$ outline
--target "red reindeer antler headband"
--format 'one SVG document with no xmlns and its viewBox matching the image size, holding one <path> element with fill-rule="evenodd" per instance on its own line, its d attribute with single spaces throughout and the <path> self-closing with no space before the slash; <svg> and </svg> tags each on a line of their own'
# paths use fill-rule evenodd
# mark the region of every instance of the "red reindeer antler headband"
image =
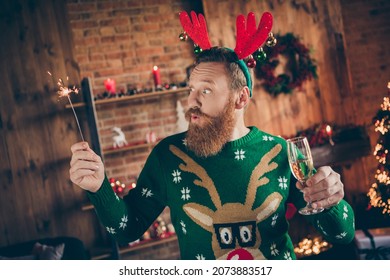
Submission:
<svg viewBox="0 0 390 280">
<path fill-rule="evenodd" d="M 206 22 L 204 17 L 201 13 L 197 18 L 196 12 L 192 11 L 191 12 L 192 23 L 186 11 L 179 14 L 181 24 L 184 30 L 188 35 L 198 46 L 204 50 L 211 48 L 210 40 L 208 34 Z"/>
<path fill-rule="evenodd" d="M 273 20 L 272 14 L 268 12 L 264 12 L 262 16 L 258 27 L 256 29 L 256 21 L 254 12 L 250 12 L 246 19 L 244 15 L 237 16 L 236 23 L 237 40 L 234 51 L 240 60 L 252 54 L 262 46 L 267 40 L 267 45 L 275 45 L 275 39 L 272 34 L 271 31 Z M 197 16 L 195 12 L 191 10 L 191 20 L 187 12 L 181 12 L 179 15 L 181 24 L 185 32 L 185 34 L 181 34 L 180 39 L 186 40 L 186 33 L 193 40 L 195 44 L 203 50 L 211 48 L 211 45 L 204 16 L 200 14 Z"/>
<path fill-rule="evenodd" d="M 273 20 L 272 15 L 268 12 L 263 13 L 258 27 L 256 30 L 256 25 L 255 14 L 252 12 L 250 12 L 247 17 L 246 26 L 245 25 L 245 18 L 243 15 L 239 15 L 236 20 L 236 30 L 237 34 L 235 51 L 240 59 L 242 59 L 250 55 L 260 48 L 267 39 L 271 31 Z"/>
<path fill-rule="evenodd" d="M 237 63 L 243 71 L 252 95 L 252 91 L 251 89 L 252 83 L 248 68 L 247 67 L 253 68 L 256 64 L 256 60 L 261 61 L 266 58 L 266 54 L 262 49 L 262 45 L 266 42 L 267 46 L 273 47 L 276 43 L 276 40 L 271 31 L 273 20 L 272 14 L 268 12 L 264 12 L 257 28 L 256 27 L 256 21 L 254 12 L 250 12 L 246 19 L 244 15 L 239 15 L 236 20 L 236 30 L 237 34 L 236 39 L 236 46 L 234 51 L 237 55 L 238 59 Z M 191 11 L 191 20 L 187 12 L 182 11 L 179 15 L 181 24 L 185 32 L 178 37 L 183 41 L 187 40 L 188 36 L 191 38 L 195 45 L 194 53 L 198 53 L 211 48 L 211 45 L 207 29 L 206 20 L 202 14 L 196 15 L 195 11 Z M 243 59 L 249 56 L 249 59 L 246 64 Z"/>
</svg>

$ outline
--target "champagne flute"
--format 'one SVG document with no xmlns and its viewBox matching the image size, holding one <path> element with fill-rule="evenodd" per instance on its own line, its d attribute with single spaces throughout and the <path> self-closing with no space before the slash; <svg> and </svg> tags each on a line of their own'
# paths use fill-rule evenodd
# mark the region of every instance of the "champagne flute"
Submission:
<svg viewBox="0 0 390 280">
<path fill-rule="evenodd" d="M 314 171 L 313 161 L 309 144 L 307 138 L 302 136 L 293 138 L 287 140 L 288 156 L 289 163 L 292 173 L 297 180 L 301 183 L 303 187 L 306 187 L 306 181 L 314 174 L 315 170 Z M 310 201 L 306 206 L 298 210 L 299 214 L 306 215 L 316 214 L 322 212 L 325 208 L 313 208 Z"/>
</svg>

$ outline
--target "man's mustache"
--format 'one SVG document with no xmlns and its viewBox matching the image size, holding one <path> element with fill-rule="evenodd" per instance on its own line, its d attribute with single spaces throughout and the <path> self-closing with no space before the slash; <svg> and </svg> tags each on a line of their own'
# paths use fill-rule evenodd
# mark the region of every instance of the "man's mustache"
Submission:
<svg viewBox="0 0 390 280">
<path fill-rule="evenodd" d="M 201 117 L 211 118 L 210 116 L 204 113 L 199 109 L 201 108 L 190 108 L 186 111 L 185 116 L 185 117 L 188 121 L 191 117 L 191 114 L 194 114 Z"/>
</svg>

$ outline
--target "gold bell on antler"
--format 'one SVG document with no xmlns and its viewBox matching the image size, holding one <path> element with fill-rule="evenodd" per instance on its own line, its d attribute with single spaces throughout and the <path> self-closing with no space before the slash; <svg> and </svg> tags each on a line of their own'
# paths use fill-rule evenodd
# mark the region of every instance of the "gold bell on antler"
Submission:
<svg viewBox="0 0 390 280">
<path fill-rule="evenodd" d="M 266 45 L 269 47 L 272 47 L 276 45 L 277 41 L 277 40 L 274 36 L 272 32 L 270 32 L 266 41 Z"/>
</svg>

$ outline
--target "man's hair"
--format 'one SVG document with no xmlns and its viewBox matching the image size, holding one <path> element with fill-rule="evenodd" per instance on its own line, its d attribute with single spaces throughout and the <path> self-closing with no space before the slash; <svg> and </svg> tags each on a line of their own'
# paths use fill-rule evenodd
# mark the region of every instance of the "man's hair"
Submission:
<svg viewBox="0 0 390 280">
<path fill-rule="evenodd" d="M 227 48 L 215 47 L 211 48 L 203 51 L 199 54 L 196 57 L 195 63 L 195 67 L 201 63 L 208 62 L 212 62 L 223 63 L 226 71 L 228 75 L 228 79 L 230 80 L 230 86 L 231 90 L 235 91 L 240 90 L 245 86 L 250 87 L 251 92 L 251 85 L 249 85 L 243 71 L 238 63 L 240 63 L 236 53 L 232 50 Z"/>
</svg>

